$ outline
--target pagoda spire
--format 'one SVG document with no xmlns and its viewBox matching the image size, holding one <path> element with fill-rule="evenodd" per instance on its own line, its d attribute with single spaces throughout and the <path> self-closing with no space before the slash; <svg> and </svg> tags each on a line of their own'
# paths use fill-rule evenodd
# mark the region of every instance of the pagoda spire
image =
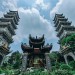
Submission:
<svg viewBox="0 0 75 75">
<path fill-rule="evenodd" d="M 75 60 L 75 54 L 74 56 L 75 49 L 70 49 L 72 48 L 68 46 L 70 45 L 66 45 L 62 46 L 61 43 L 61 41 L 65 38 L 72 35 L 73 34 L 75 34 L 75 27 L 71 25 L 73 23 L 69 21 L 68 22 L 68 18 L 64 18 L 66 17 L 62 14 L 55 14 L 54 21 L 53 19 L 55 26 L 55 28 L 57 33 L 57 37 L 59 37 L 59 42 L 58 42 L 60 45 L 60 53 L 62 53 L 64 57 L 66 63 L 68 64 L 68 60 L 67 57 L 70 56 Z"/>
<path fill-rule="evenodd" d="M 18 11 L 10 11 L 5 14 L 4 15 L 4 16 L 0 18 L 0 57 L 1 55 L 3 59 L 5 56 L 6 55 L 10 53 L 9 46 L 13 41 L 12 36 L 16 35 L 15 34 L 15 31 L 13 30 L 17 29 L 17 27 L 19 19 Z M 0 63 L 1 63 L 1 62 L 0 61 Z"/>
</svg>

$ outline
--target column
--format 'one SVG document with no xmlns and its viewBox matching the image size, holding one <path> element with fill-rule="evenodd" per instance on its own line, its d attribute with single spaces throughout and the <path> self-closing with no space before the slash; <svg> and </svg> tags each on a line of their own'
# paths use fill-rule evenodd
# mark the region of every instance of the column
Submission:
<svg viewBox="0 0 75 75">
<path fill-rule="evenodd" d="M 46 66 L 47 70 L 51 70 L 51 63 L 49 55 L 51 53 L 45 53 L 46 62 Z"/>
<path fill-rule="evenodd" d="M 22 57 L 22 71 L 25 71 L 26 70 L 27 62 L 28 53 L 24 53 Z"/>
<path fill-rule="evenodd" d="M 67 57 L 65 54 L 64 57 L 66 64 L 68 64 Z"/>
</svg>

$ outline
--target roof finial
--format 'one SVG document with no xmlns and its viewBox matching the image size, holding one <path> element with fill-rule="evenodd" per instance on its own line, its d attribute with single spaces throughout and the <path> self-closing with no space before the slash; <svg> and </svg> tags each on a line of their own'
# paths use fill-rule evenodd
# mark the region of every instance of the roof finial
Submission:
<svg viewBox="0 0 75 75">
<path fill-rule="evenodd" d="M 36 38 L 37 40 L 37 35 Z"/>
</svg>

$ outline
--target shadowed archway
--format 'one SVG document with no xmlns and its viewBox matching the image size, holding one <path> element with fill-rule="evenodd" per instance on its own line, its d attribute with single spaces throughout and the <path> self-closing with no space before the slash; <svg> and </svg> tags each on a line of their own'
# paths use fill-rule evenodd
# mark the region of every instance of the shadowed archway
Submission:
<svg viewBox="0 0 75 75">
<path fill-rule="evenodd" d="M 0 64 L 1 64 L 3 57 L 4 56 L 0 55 Z"/>
<path fill-rule="evenodd" d="M 67 56 L 67 58 L 68 62 L 73 61 L 74 61 L 74 60 L 72 56 Z"/>
</svg>

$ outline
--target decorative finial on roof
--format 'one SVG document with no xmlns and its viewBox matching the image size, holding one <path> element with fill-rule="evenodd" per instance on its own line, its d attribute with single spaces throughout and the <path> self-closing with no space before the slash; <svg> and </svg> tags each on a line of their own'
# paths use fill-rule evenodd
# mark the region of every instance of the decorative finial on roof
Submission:
<svg viewBox="0 0 75 75">
<path fill-rule="evenodd" d="M 37 40 L 37 35 L 36 38 Z"/>
</svg>

